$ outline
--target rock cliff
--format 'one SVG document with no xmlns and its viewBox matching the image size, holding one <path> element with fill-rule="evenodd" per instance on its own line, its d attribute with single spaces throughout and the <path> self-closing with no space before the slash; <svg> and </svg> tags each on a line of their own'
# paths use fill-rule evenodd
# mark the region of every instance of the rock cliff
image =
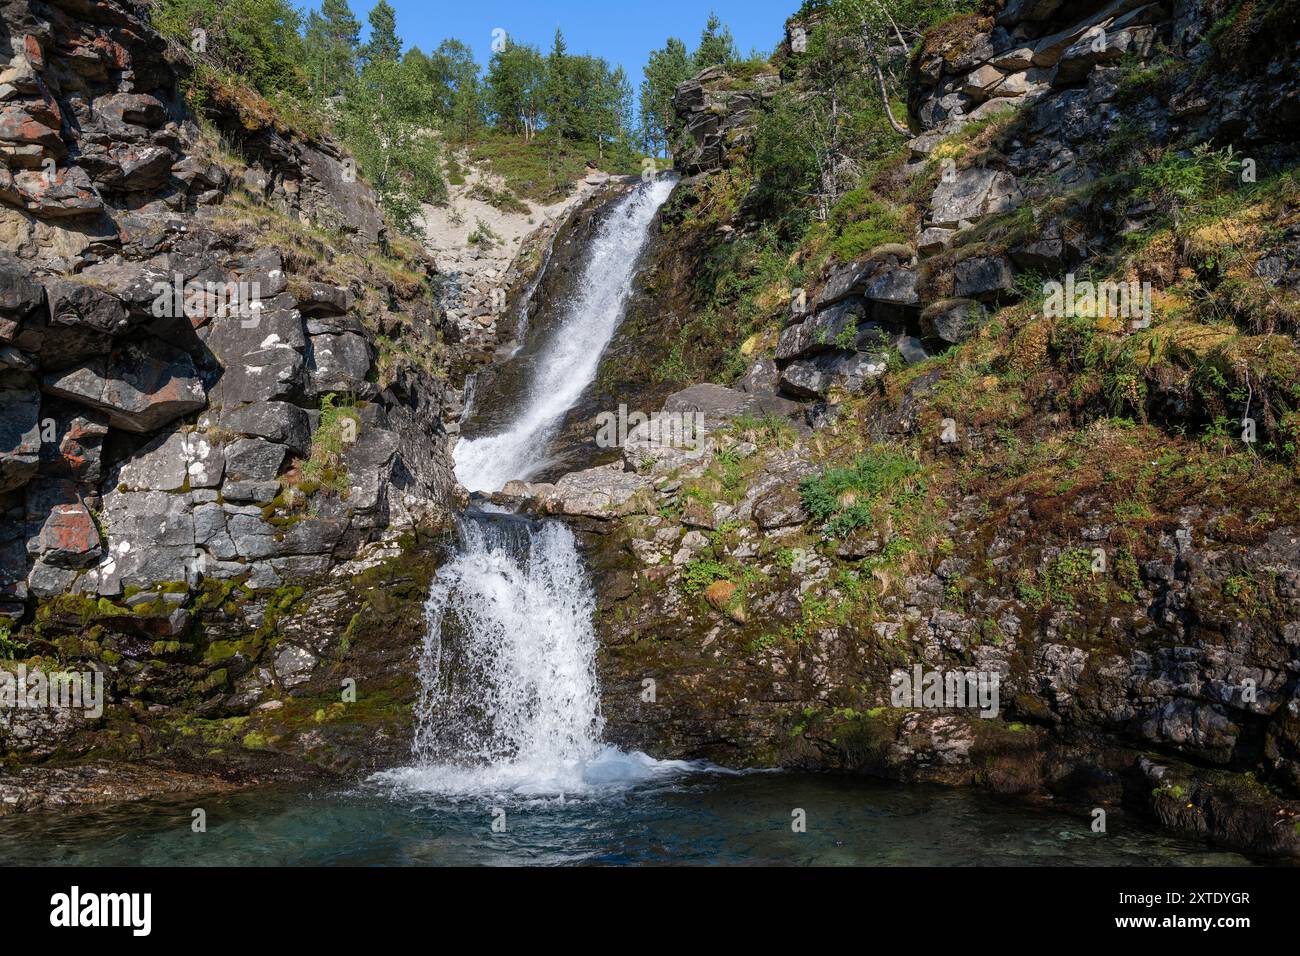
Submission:
<svg viewBox="0 0 1300 956">
<path fill-rule="evenodd" d="M 631 436 L 623 460 L 549 485 L 506 488 L 580 528 L 599 583 L 605 711 L 612 740 L 663 756 L 709 758 L 728 764 L 833 768 L 1060 797 L 1087 806 L 1123 806 L 1260 853 L 1300 852 L 1300 630 L 1300 514 L 1295 510 L 1298 310 L 1295 7 L 1190 2 L 1026 3 L 989 3 L 930 32 L 909 60 L 909 141 L 876 171 L 858 204 L 895 236 L 851 257 L 798 248 L 799 287 L 756 275 L 752 255 L 767 228 L 751 171 L 751 146 L 774 87 L 730 99 L 719 91 L 743 81 L 712 70 L 679 89 L 682 183 L 669 205 L 644 284 L 661 306 L 643 322 L 634 311 L 623 336 L 641 342 L 640 359 L 603 370 L 611 394 L 659 397 L 682 371 L 731 383 L 686 390 L 663 407 L 704 410 L 708 439 L 687 453 L 648 429 Z M 892 684 L 915 666 L 999 675 L 1002 701 L 997 717 L 896 703 Z M 1121 315 L 1093 306 L 1060 316 L 1046 313 L 1049 284 L 1106 279 L 1143 289 L 1151 308 Z M 806 91 L 812 83 L 787 44 L 774 60 L 783 86 Z"/>
<path fill-rule="evenodd" d="M 261 705 L 267 718 L 303 709 L 281 709 L 281 695 L 325 697 L 306 709 L 311 740 L 295 748 L 318 751 L 341 716 L 336 668 L 372 685 L 363 708 L 372 717 L 387 685 L 409 681 L 389 656 L 408 655 L 419 634 L 391 628 L 395 605 L 379 635 L 357 649 L 373 604 L 352 577 L 378 565 L 391 570 L 417 526 L 436 527 L 455 503 L 443 424 L 446 361 L 434 263 L 420 248 L 388 231 L 375 197 L 334 142 L 286 128 L 264 102 L 233 91 L 208 103 L 202 122 L 178 94 L 195 68 L 189 51 L 168 43 L 152 28 L 148 3 L 15 0 L 0 6 L 0 612 L 5 616 L 6 657 L 17 655 L 34 667 L 94 668 L 108 677 L 109 714 L 32 733 L 30 713 L 0 716 L 0 746 L 14 756 L 150 756 L 178 752 L 167 737 L 196 737 L 212 743 L 212 727 L 274 747 L 278 732 L 228 731 Z M 380 720 L 405 721 L 404 706 L 394 703 Z"/>
</svg>

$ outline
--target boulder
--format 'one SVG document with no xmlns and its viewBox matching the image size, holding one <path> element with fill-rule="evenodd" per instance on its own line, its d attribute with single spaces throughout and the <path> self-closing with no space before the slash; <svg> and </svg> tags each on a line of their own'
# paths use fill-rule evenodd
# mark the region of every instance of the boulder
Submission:
<svg viewBox="0 0 1300 956">
<path fill-rule="evenodd" d="M 849 299 L 824 309 L 802 322 L 784 329 L 780 335 L 775 352 L 776 361 L 781 362 L 797 357 L 851 346 L 856 334 L 857 327 L 865 312 L 861 300 Z"/>
<path fill-rule="evenodd" d="M 107 334 L 112 334 L 125 330 L 128 325 L 128 310 L 126 304 L 115 296 L 77 278 L 61 277 L 47 281 L 45 286 L 51 327 L 82 326 Z"/>
<path fill-rule="evenodd" d="M 139 433 L 149 432 L 204 407 L 207 402 L 203 386 L 190 355 L 156 340 L 124 344 L 114 349 L 110 356 L 90 361 L 70 370 L 51 373 L 43 379 L 46 393 L 103 411 L 112 426 Z"/>
<path fill-rule="evenodd" d="M 278 554 L 280 549 L 279 544 L 276 539 L 277 529 L 255 514 L 230 514 L 227 518 L 228 533 L 240 558 L 247 560 L 261 560 Z"/>
<path fill-rule="evenodd" d="M 821 310 L 850 297 L 864 295 L 870 282 L 881 272 L 909 265 L 915 260 L 915 251 L 908 246 L 897 244 L 887 244 L 871 250 L 866 257 L 844 265 L 838 266 L 832 271 L 816 299 L 817 309 Z"/>
<path fill-rule="evenodd" d="M 97 486 L 102 476 L 102 445 L 109 431 L 108 418 L 102 413 L 80 407 L 58 399 L 47 399 L 41 411 L 42 428 L 52 422 L 54 441 L 42 441 L 40 451 L 40 471 L 42 475 L 57 478 L 67 478 L 86 485 Z"/>
<path fill-rule="evenodd" d="M 224 447 L 225 471 L 227 481 L 275 481 L 288 452 L 286 446 L 259 439 L 239 439 Z"/>
<path fill-rule="evenodd" d="M 53 176 L 48 176 L 45 170 L 21 170 L 10 177 L 7 185 L 0 179 L 0 198 L 22 207 L 40 218 L 47 219 L 82 216 L 100 213 L 104 207 L 103 201 L 86 171 L 79 166 L 57 167 Z"/>
<path fill-rule="evenodd" d="M 335 286 L 320 282 L 311 282 L 299 296 L 299 307 L 304 316 L 314 317 L 346 314 L 352 307 L 352 294 L 347 288 Z"/>
<path fill-rule="evenodd" d="M 349 507 L 355 511 L 375 511 L 386 501 L 386 492 L 391 481 L 394 461 L 400 444 L 399 436 L 391 430 L 375 427 L 366 427 L 359 430 L 356 442 L 345 446 L 342 458 L 348 473 L 350 486 L 347 500 Z"/>
<path fill-rule="evenodd" d="M 983 216 L 1012 210 L 1021 204 L 1022 195 L 1015 177 L 1004 171 L 987 168 L 973 167 L 954 171 L 939 183 L 932 195 L 928 217 L 929 225 L 951 228 L 958 228 Z"/>
<path fill-rule="evenodd" d="M 300 391 L 304 379 L 306 339 L 301 315 L 294 299 L 286 294 L 260 300 L 262 307 L 247 317 L 233 315 L 215 319 L 202 329 L 201 338 L 223 367 L 222 375 L 211 391 L 213 404 L 228 407 L 282 398 Z"/>
<path fill-rule="evenodd" d="M 529 486 L 544 489 L 541 495 L 544 509 L 552 513 L 599 518 L 608 518 L 637 513 L 648 513 L 653 510 L 654 501 L 653 488 L 650 480 L 635 473 L 624 471 L 622 462 L 566 474 L 554 486 Z"/>
<path fill-rule="evenodd" d="M 865 298 L 875 302 L 906 306 L 914 306 L 918 304 L 919 298 L 916 288 L 917 278 L 916 270 L 908 268 L 893 268 L 885 271 L 868 282 L 864 291 Z"/>
<path fill-rule="evenodd" d="M 159 295 L 159 287 L 165 285 L 170 289 L 175 277 L 164 262 L 154 261 L 149 263 L 131 262 L 117 256 L 88 266 L 78 274 L 78 280 L 122 301 L 134 320 L 154 318 L 154 305 Z"/>
<path fill-rule="evenodd" d="M 65 568 L 83 568 L 98 561 L 102 552 L 99 530 L 92 516 L 70 481 L 48 481 L 42 483 L 39 489 L 29 488 L 27 502 L 29 524 L 38 529 L 34 536 L 35 554 L 40 561 L 51 566 Z"/>
<path fill-rule="evenodd" d="M 144 587 L 161 582 L 187 580 L 194 572 L 198 553 L 195 549 L 194 522 L 186 496 L 167 492 L 122 492 L 115 490 L 105 496 L 103 514 L 105 529 L 110 543 L 107 555 L 97 567 L 98 591 L 103 594 L 117 594 L 124 585 Z"/>
<path fill-rule="evenodd" d="M 869 381 L 883 375 L 887 367 L 887 355 L 854 352 L 829 354 L 792 362 L 781 371 L 781 389 L 795 398 L 807 400 L 825 398 L 834 387 L 852 393 L 861 392 Z"/>
<path fill-rule="evenodd" d="M 952 344 L 957 344 L 970 338 L 984 322 L 987 314 L 984 306 L 976 301 L 965 299 L 947 299 L 933 303 L 924 310 L 921 317 L 922 326 L 926 334 Z"/>
<path fill-rule="evenodd" d="M 802 499 L 797 485 L 779 485 L 755 501 L 753 508 L 753 517 L 760 528 L 765 531 L 802 525 L 808 520 L 809 516 L 803 506 Z"/>
<path fill-rule="evenodd" d="M 776 396 L 763 394 L 747 393 L 716 384 L 706 383 L 689 387 L 671 395 L 664 401 L 663 412 L 673 415 L 696 413 L 702 414 L 703 432 L 708 433 L 741 416 L 748 415 L 759 417 L 770 414 L 785 417 L 798 415 L 798 408 L 791 403 Z"/>
<path fill-rule="evenodd" d="M 265 401 L 230 409 L 222 409 L 219 419 L 222 428 L 246 437 L 260 438 L 286 446 L 295 454 L 302 456 L 309 452 L 311 444 L 311 426 L 306 410 L 284 401 Z"/>
<path fill-rule="evenodd" d="M 954 295 L 958 298 L 994 298 L 1014 287 L 1014 273 L 1007 259 L 1001 256 L 980 256 L 960 261 L 954 268 Z"/>
<path fill-rule="evenodd" d="M 312 389 L 315 394 L 323 394 L 328 392 L 354 391 L 365 382 L 372 360 L 369 344 L 361 335 L 351 332 L 336 335 L 328 334 L 311 336 L 308 357 L 308 365 Z"/>
<path fill-rule="evenodd" d="M 24 318 L 41 306 L 44 301 L 44 287 L 36 281 L 25 267 L 10 255 L 0 253 L 0 342 L 12 341 L 18 326 Z"/>
<path fill-rule="evenodd" d="M 184 488 L 215 488 L 220 486 L 224 470 L 224 458 L 221 450 L 213 446 L 205 436 L 196 432 L 175 432 L 169 435 L 160 435 L 150 442 L 121 466 L 116 481 L 117 486 L 131 491 L 178 491 Z"/>
</svg>

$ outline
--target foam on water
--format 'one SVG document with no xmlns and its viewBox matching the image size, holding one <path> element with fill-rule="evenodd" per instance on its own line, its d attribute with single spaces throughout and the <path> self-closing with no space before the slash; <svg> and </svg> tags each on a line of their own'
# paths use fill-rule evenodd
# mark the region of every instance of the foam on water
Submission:
<svg viewBox="0 0 1300 956">
<path fill-rule="evenodd" d="M 458 549 L 436 574 L 425 606 L 426 634 L 419 667 L 421 694 L 417 709 L 412 765 L 377 775 L 375 782 L 401 792 L 448 796 L 503 795 L 524 798 L 589 797 L 662 782 L 687 773 L 721 770 L 703 762 L 659 761 L 639 752 L 625 752 L 604 743 L 593 621 L 595 600 L 571 530 L 559 522 L 534 523 L 493 510 L 471 513 L 460 520 Z"/>
</svg>

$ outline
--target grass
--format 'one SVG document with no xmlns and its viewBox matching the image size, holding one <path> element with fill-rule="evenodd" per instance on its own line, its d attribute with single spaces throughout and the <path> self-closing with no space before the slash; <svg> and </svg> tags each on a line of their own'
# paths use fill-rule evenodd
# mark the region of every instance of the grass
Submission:
<svg viewBox="0 0 1300 956">
<path fill-rule="evenodd" d="M 484 202 L 504 212 L 525 215 L 531 211 L 529 206 L 518 198 L 510 189 L 495 189 L 485 183 L 478 183 L 466 193 L 469 198 Z"/>
<path fill-rule="evenodd" d="M 886 448 L 878 448 L 861 456 L 851 466 L 830 468 L 817 476 L 806 479 L 799 485 L 803 506 L 813 518 L 823 523 L 823 533 L 829 538 L 842 538 L 860 528 L 874 526 L 878 521 L 882 504 L 897 504 L 925 490 L 920 462 Z"/>
<path fill-rule="evenodd" d="M 0 618 L 0 659 L 7 660 L 17 659 L 26 646 L 12 639 L 12 624 L 8 619 Z"/>
<path fill-rule="evenodd" d="M 356 440 L 361 426 L 359 410 L 351 400 L 345 399 L 346 404 L 339 405 L 335 392 L 322 396 L 320 407 L 321 415 L 318 427 L 314 435 L 309 458 L 301 463 L 298 487 L 305 494 L 321 493 L 346 498 L 350 490 L 350 477 L 342 457 L 346 448 Z"/>
<path fill-rule="evenodd" d="M 530 141 L 521 136 L 490 133 L 469 145 L 470 156 L 473 162 L 484 165 L 494 174 L 501 178 L 512 195 L 538 203 L 549 204 L 568 196 L 575 184 L 586 176 L 589 162 L 611 173 L 626 175 L 640 173 L 641 156 L 630 152 L 607 149 L 603 158 L 599 156 L 596 144 L 565 142 L 557 155 L 541 134 Z"/>
</svg>

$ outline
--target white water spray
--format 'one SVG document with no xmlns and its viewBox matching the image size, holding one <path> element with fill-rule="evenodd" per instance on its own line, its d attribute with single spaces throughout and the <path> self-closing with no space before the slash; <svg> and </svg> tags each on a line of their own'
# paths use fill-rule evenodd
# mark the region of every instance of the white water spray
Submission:
<svg viewBox="0 0 1300 956">
<path fill-rule="evenodd" d="M 507 794 L 530 796 L 580 795 L 622 788 L 695 767 L 681 761 L 656 761 L 640 753 L 624 753 L 601 742 L 603 723 L 595 664 L 597 643 L 592 621 L 596 603 L 570 530 L 558 521 L 534 525 L 521 519 L 481 514 L 461 521 L 459 551 L 436 574 L 426 606 L 427 631 L 420 661 L 421 695 L 416 714 L 415 766 L 381 775 L 404 789 L 452 795 Z"/>
<path fill-rule="evenodd" d="M 657 761 L 639 752 L 626 753 L 603 743 L 594 626 L 595 599 L 571 531 L 559 522 L 532 523 L 488 507 L 461 520 L 457 553 L 437 571 L 426 606 L 426 636 L 420 662 L 421 693 L 414 746 L 415 765 L 379 775 L 402 789 L 450 795 L 508 794 L 553 797 L 615 790 L 708 765 L 679 761 Z M 564 415 L 595 376 L 600 356 L 622 320 L 637 262 L 647 241 L 650 221 L 673 187 L 669 180 L 641 187 L 618 203 L 595 237 L 578 295 L 542 356 L 518 419 L 500 434 L 461 443 L 457 448 L 457 476 L 470 490 L 496 490 L 513 478 L 527 478 L 541 463 L 545 445 Z"/>
<path fill-rule="evenodd" d="M 544 466 L 546 447 L 564 418 L 595 377 L 601 357 L 623 318 L 639 259 L 649 239 L 649 224 L 675 185 L 672 179 L 662 178 L 634 190 L 616 204 L 589 245 L 589 255 L 573 299 L 566 307 L 547 346 L 540 355 L 515 420 L 496 434 L 459 441 L 454 452 L 457 478 L 469 491 L 498 491 L 511 479 L 527 480 Z"/>
</svg>

